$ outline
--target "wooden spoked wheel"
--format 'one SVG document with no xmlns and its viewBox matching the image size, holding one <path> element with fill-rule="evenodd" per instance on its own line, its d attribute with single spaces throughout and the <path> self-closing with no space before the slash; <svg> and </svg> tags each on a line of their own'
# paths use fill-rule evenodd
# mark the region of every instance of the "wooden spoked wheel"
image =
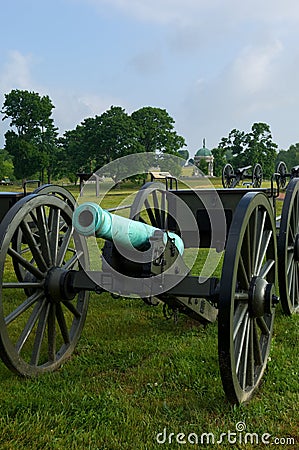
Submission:
<svg viewBox="0 0 299 450">
<path fill-rule="evenodd" d="M 277 165 L 276 169 L 276 173 L 280 174 L 279 175 L 277 182 L 280 189 L 284 189 L 286 187 L 287 181 L 287 174 L 288 172 L 287 167 L 284 161 L 280 161 Z"/>
<path fill-rule="evenodd" d="M 266 367 L 271 341 L 275 308 L 278 299 L 275 295 L 276 275 L 276 232 L 272 208 L 266 196 L 261 193 L 249 192 L 240 201 L 235 211 L 228 238 L 223 264 L 220 289 L 218 327 L 218 344 L 220 371 L 224 390 L 230 402 L 238 404 L 249 400 L 259 385 Z"/>
<path fill-rule="evenodd" d="M 259 164 L 255 164 L 252 174 L 252 186 L 255 188 L 260 188 L 262 184 L 263 176 L 262 166 L 258 163 Z"/>
<path fill-rule="evenodd" d="M 60 186 L 50 184 L 46 184 L 39 187 L 32 194 L 43 195 L 49 195 L 53 196 L 62 200 L 69 205 L 72 211 L 74 210 L 76 204 L 76 200 L 70 192 Z M 21 250 L 22 242 L 22 234 L 21 229 L 19 229 L 17 238 L 14 240 L 13 245 L 16 251 L 24 253 L 26 252 L 26 248 L 23 246 Z M 23 280 L 26 273 L 25 269 L 16 261 L 13 261 L 14 268 L 19 281 Z"/>
<path fill-rule="evenodd" d="M 162 230 L 168 230 L 167 215 L 167 201 L 166 197 L 167 193 L 165 187 L 162 183 L 148 182 L 143 185 L 136 195 L 130 210 L 130 219 L 144 222 Z"/>
<path fill-rule="evenodd" d="M 229 188 L 233 187 L 233 185 L 235 177 L 233 167 L 232 168 L 231 164 L 226 164 L 223 169 L 222 172 L 222 184 L 224 188 Z"/>
<path fill-rule="evenodd" d="M 10 369 L 23 376 L 33 376 L 57 369 L 72 353 L 81 334 L 86 317 L 88 302 L 88 291 L 70 294 L 63 291 L 64 282 L 70 270 L 81 270 L 81 264 L 88 264 L 84 238 L 73 233 L 72 222 L 72 210 L 68 204 L 61 199 L 51 195 L 29 195 L 21 200 L 12 207 L 1 222 L 0 231 L 0 354 L 4 362 Z M 23 268 L 21 280 L 14 270 L 15 265 Z"/>
<path fill-rule="evenodd" d="M 299 178 L 293 178 L 289 183 L 287 188 L 283 206 L 280 224 L 280 229 L 278 243 L 279 280 L 279 287 L 282 306 L 284 312 L 288 315 L 299 313 Z"/>
<path fill-rule="evenodd" d="M 146 223 L 162 230 L 168 230 L 167 200 L 166 198 L 167 192 L 163 183 L 149 182 L 143 185 L 136 195 L 130 210 L 130 219 L 139 221 Z M 160 304 L 159 298 L 152 296 L 154 297 L 147 297 L 142 299 L 145 303 L 151 306 L 156 306 Z"/>
</svg>

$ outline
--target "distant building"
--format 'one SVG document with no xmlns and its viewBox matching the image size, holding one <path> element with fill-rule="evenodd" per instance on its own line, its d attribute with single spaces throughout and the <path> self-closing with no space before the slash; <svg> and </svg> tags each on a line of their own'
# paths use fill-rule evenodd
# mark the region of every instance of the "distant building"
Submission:
<svg viewBox="0 0 299 450">
<path fill-rule="evenodd" d="M 203 139 L 203 147 L 199 149 L 196 153 L 194 157 L 194 162 L 196 166 L 200 168 L 201 162 L 204 161 L 207 163 L 208 171 L 208 176 L 213 176 L 213 170 L 214 158 L 211 151 L 207 148 L 205 143 L 205 139 Z"/>
</svg>

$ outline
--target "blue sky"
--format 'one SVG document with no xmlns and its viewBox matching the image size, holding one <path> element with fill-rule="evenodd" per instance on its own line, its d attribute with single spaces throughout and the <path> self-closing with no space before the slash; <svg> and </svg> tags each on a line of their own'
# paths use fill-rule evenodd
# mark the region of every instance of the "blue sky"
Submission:
<svg viewBox="0 0 299 450">
<path fill-rule="evenodd" d="M 49 96 L 55 107 L 53 117 L 61 135 L 74 127 L 87 117 L 99 115 L 113 105 L 123 107 L 129 114 L 144 106 L 164 107 L 174 119 L 177 132 L 185 137 L 190 156 L 200 147 L 204 137 L 208 147 L 213 148 L 234 128 L 249 132 L 254 122 L 265 122 L 270 125 L 274 141 L 284 149 L 299 141 L 298 113 L 299 101 L 298 77 L 299 55 L 299 0 L 248 0 L 244 2 L 236 0 L 53 0 L 46 2 L 39 0 L 11 0 L 1 5 L 0 74 L 0 100 L 2 108 L 5 94 L 14 89 L 25 89 Z M 2 148 L 8 123 L 0 121 L 0 146 Z"/>
</svg>

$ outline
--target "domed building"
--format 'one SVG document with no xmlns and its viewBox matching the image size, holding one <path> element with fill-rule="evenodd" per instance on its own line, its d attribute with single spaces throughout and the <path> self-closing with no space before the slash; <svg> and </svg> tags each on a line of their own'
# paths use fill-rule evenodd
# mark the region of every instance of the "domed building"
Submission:
<svg viewBox="0 0 299 450">
<path fill-rule="evenodd" d="M 203 147 L 199 149 L 196 153 L 194 157 L 194 162 L 196 166 L 200 168 L 201 162 L 204 161 L 207 163 L 208 169 L 208 176 L 213 176 L 213 168 L 214 158 L 212 152 L 207 148 L 205 143 L 205 139 L 203 139 Z"/>
</svg>

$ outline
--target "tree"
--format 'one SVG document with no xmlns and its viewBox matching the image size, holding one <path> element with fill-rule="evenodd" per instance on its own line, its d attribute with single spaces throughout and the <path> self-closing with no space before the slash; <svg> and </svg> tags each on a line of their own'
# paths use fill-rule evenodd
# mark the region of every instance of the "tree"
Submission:
<svg viewBox="0 0 299 450">
<path fill-rule="evenodd" d="M 237 167 L 249 165 L 253 166 L 257 163 L 262 164 L 264 175 L 270 178 L 274 171 L 274 166 L 276 155 L 277 144 L 272 141 L 272 137 L 269 125 L 265 123 L 254 123 L 251 128 L 251 132 L 247 133 L 234 129 L 230 132 L 228 138 L 222 138 L 218 147 L 227 153 L 231 152 L 232 156 L 232 161 Z"/>
<path fill-rule="evenodd" d="M 284 161 L 286 164 L 289 171 L 291 170 L 291 168 L 299 164 L 299 142 L 295 144 L 291 145 L 287 151 L 283 150 L 281 150 L 278 154 L 276 160 L 276 164 L 280 161 Z"/>
<path fill-rule="evenodd" d="M 112 107 L 101 115 L 86 119 L 73 130 L 65 132 L 63 137 L 60 141 L 66 153 L 68 162 L 65 171 L 68 173 L 87 172 L 92 172 L 116 159 L 133 153 L 142 152 L 143 149 L 139 141 L 140 131 L 134 120 L 121 107 L 111 106 Z M 121 166 L 113 165 L 117 173 L 111 174 L 115 179 L 120 179 L 121 175 L 125 169 Z"/>
<path fill-rule="evenodd" d="M 216 148 L 212 150 L 212 154 L 214 158 L 214 172 L 215 176 L 221 176 L 222 172 L 222 170 L 227 161 L 225 154 L 226 152 L 224 148 Z"/>
<path fill-rule="evenodd" d="M 11 158 L 7 151 L 3 149 L 0 149 L 0 179 L 3 179 L 3 177 L 7 177 L 11 179 L 13 178 L 13 163 Z"/>
<path fill-rule="evenodd" d="M 134 112 L 133 112 L 131 116 L 140 129 L 141 133 L 139 140 L 140 143 L 146 152 L 155 152 L 175 154 L 178 156 L 178 151 L 186 145 L 184 138 L 178 135 L 174 129 L 174 120 L 165 109 L 150 107 L 144 107 Z"/>
<path fill-rule="evenodd" d="M 8 131 L 5 135 L 6 142 L 5 145 L 6 150 L 14 157 L 14 167 L 16 178 L 22 178 L 33 175 L 36 171 L 40 171 L 43 182 L 44 171 L 47 170 L 48 180 L 50 182 L 51 171 L 55 162 L 57 130 L 54 126 L 51 116 L 54 107 L 49 97 L 47 96 L 40 97 L 38 93 L 21 90 L 16 89 L 5 95 L 5 100 L 1 113 L 5 115 L 2 120 L 10 119 L 10 127 L 14 129 Z"/>
</svg>

